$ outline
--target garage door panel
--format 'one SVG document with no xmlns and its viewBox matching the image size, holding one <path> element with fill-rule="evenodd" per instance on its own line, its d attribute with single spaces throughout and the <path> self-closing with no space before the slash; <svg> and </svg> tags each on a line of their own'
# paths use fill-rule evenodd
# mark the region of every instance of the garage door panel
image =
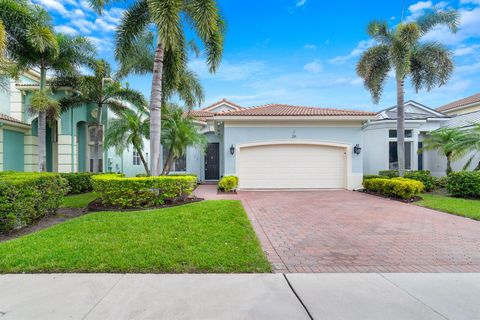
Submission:
<svg viewBox="0 0 480 320">
<path fill-rule="evenodd" d="M 238 172 L 240 179 L 240 188 L 344 188 L 346 179 L 345 172 L 345 157 L 343 148 L 318 145 L 299 145 L 287 144 L 285 145 L 268 145 L 240 148 L 238 166 Z"/>
</svg>

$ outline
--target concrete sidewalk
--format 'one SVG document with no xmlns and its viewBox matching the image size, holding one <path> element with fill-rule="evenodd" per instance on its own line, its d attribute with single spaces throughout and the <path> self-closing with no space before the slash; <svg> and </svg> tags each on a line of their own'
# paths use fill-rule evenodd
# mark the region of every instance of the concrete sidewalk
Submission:
<svg viewBox="0 0 480 320">
<path fill-rule="evenodd" d="M 373 274 L 324 273 L 320 274 L 120 274 L 60 274 L 0 275 L 0 319 L 119 319 L 315 319 L 446 319 L 480 319 L 480 305 L 477 300 L 480 295 L 480 274 Z"/>
</svg>

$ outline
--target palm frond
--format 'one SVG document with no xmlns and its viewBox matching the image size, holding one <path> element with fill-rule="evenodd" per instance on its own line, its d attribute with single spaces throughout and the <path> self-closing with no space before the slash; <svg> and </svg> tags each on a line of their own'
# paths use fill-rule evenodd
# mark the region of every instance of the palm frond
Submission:
<svg viewBox="0 0 480 320">
<path fill-rule="evenodd" d="M 378 45 L 369 49 L 363 53 L 357 66 L 357 73 L 364 81 L 365 88 L 371 93 L 374 103 L 378 103 L 382 94 L 383 88 L 388 78 L 388 73 L 391 68 L 389 57 L 389 47 L 385 45 Z"/>
<path fill-rule="evenodd" d="M 151 18 L 157 28 L 159 41 L 166 50 L 173 50 L 177 49 L 178 41 L 182 36 L 183 33 L 181 23 L 180 14 L 183 7 L 183 0 L 171 0 L 165 1 L 147 0 L 148 7 Z"/>
<path fill-rule="evenodd" d="M 458 29 L 459 21 L 460 17 L 459 13 L 455 10 L 449 10 L 447 11 L 431 11 L 417 19 L 416 23 L 419 25 L 421 33 L 424 35 L 430 31 L 435 27 L 439 25 L 445 25 L 449 28 L 451 32 L 456 33 Z"/>
<path fill-rule="evenodd" d="M 367 27 L 367 31 L 368 35 L 377 41 L 382 44 L 388 44 L 392 41 L 392 36 L 387 24 L 385 21 L 373 21 L 369 23 Z"/>
</svg>

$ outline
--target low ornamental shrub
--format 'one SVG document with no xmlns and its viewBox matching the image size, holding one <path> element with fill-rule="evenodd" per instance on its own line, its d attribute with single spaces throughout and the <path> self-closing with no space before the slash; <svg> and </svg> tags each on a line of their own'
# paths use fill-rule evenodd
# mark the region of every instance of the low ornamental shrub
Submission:
<svg viewBox="0 0 480 320">
<path fill-rule="evenodd" d="M 363 180 L 365 180 L 377 178 L 385 178 L 385 176 L 376 175 L 372 174 L 368 174 L 363 176 Z"/>
<path fill-rule="evenodd" d="M 218 189 L 221 191 L 226 192 L 230 192 L 237 189 L 238 185 L 239 179 L 237 176 L 229 175 L 231 176 L 226 176 L 222 177 L 218 183 Z"/>
<path fill-rule="evenodd" d="M 453 172 L 448 175 L 447 182 L 447 190 L 452 196 L 466 198 L 480 198 L 480 172 L 476 171 L 471 172 L 465 171 L 458 172 Z"/>
<path fill-rule="evenodd" d="M 436 189 L 445 189 L 447 186 L 448 181 L 448 177 L 434 177 L 435 190 Z"/>
<path fill-rule="evenodd" d="M 399 177 L 399 173 L 398 170 L 382 170 L 378 172 L 380 176 L 384 176 L 390 178 Z"/>
<path fill-rule="evenodd" d="M 12 230 L 27 226 L 37 221 L 41 218 L 48 215 L 55 214 L 60 205 L 62 199 L 64 195 L 68 190 L 67 182 L 59 174 L 49 173 L 4 172 L 0 176 L 0 233 L 6 233 Z"/>
<path fill-rule="evenodd" d="M 77 194 L 89 192 L 93 190 L 93 186 L 91 178 L 97 173 L 83 172 L 77 173 L 61 173 L 61 177 L 67 180 L 69 189 L 69 194 Z"/>
<path fill-rule="evenodd" d="M 431 175 L 430 171 L 424 170 L 421 170 L 417 171 L 410 171 L 405 173 L 404 178 L 420 181 L 424 184 L 425 190 L 426 191 L 428 192 L 434 190 L 436 186 L 435 183 L 435 178 Z"/>
<path fill-rule="evenodd" d="M 126 178 L 120 175 L 114 174 L 106 174 L 102 175 L 97 175 L 92 178 L 94 191 L 99 194 L 103 205 L 115 207 L 128 208 L 151 207 L 183 200 L 191 194 L 195 188 L 197 181 L 196 177 L 192 176 L 162 176 L 140 177 Z"/>
<path fill-rule="evenodd" d="M 424 190 L 424 186 L 422 182 L 415 180 L 404 178 L 374 178 L 372 179 L 368 179 L 363 181 L 364 188 L 368 191 L 379 193 L 385 196 L 390 197 L 408 200 L 412 199 Z"/>
</svg>

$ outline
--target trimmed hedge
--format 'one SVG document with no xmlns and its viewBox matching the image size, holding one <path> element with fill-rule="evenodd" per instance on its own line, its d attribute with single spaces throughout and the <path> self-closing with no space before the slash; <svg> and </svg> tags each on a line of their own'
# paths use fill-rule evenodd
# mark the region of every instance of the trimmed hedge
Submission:
<svg viewBox="0 0 480 320">
<path fill-rule="evenodd" d="M 399 177 L 399 171 L 397 170 L 381 170 L 380 172 L 379 170 L 379 175 L 382 176 L 390 178 Z"/>
<path fill-rule="evenodd" d="M 61 178 L 60 174 L 48 173 L 3 172 L 0 176 L 0 233 L 6 233 L 14 229 L 25 227 L 37 221 L 41 218 L 48 215 L 55 214 L 60 205 L 62 199 L 68 188 L 66 180 Z"/>
<path fill-rule="evenodd" d="M 371 174 L 368 174 L 363 176 L 363 180 L 365 180 L 377 178 L 386 178 L 383 176 Z"/>
<path fill-rule="evenodd" d="M 69 189 L 69 194 L 77 194 L 89 192 L 93 190 L 93 185 L 91 180 L 92 176 L 96 175 L 98 173 L 82 172 L 77 173 L 60 173 L 61 177 L 67 180 Z"/>
<path fill-rule="evenodd" d="M 128 208 L 151 207 L 183 200 L 191 194 L 195 188 L 197 181 L 196 177 L 192 176 L 161 176 L 141 177 L 125 178 L 120 175 L 114 174 L 105 174 L 92 177 L 94 191 L 99 194 L 103 205 L 115 207 Z"/>
<path fill-rule="evenodd" d="M 405 173 L 404 178 L 420 181 L 424 184 L 425 190 L 426 191 L 428 192 L 434 190 L 436 186 L 435 183 L 435 179 L 428 170 L 421 170 L 417 171 L 409 171 Z"/>
<path fill-rule="evenodd" d="M 372 179 L 368 179 L 363 181 L 363 186 L 367 191 L 376 192 L 388 197 L 390 197 L 408 200 L 412 199 L 424 190 L 424 186 L 422 182 L 410 179 L 404 178 L 374 178 Z"/>
<path fill-rule="evenodd" d="M 236 176 L 230 175 L 232 176 L 226 176 L 222 177 L 218 183 L 218 189 L 225 192 L 229 192 L 233 190 L 236 190 L 238 186 L 239 178 Z"/>
<path fill-rule="evenodd" d="M 452 196 L 466 198 L 480 198 L 480 172 L 476 171 L 471 172 L 465 171 L 458 172 L 453 172 L 448 175 L 447 182 L 447 190 Z"/>
</svg>

